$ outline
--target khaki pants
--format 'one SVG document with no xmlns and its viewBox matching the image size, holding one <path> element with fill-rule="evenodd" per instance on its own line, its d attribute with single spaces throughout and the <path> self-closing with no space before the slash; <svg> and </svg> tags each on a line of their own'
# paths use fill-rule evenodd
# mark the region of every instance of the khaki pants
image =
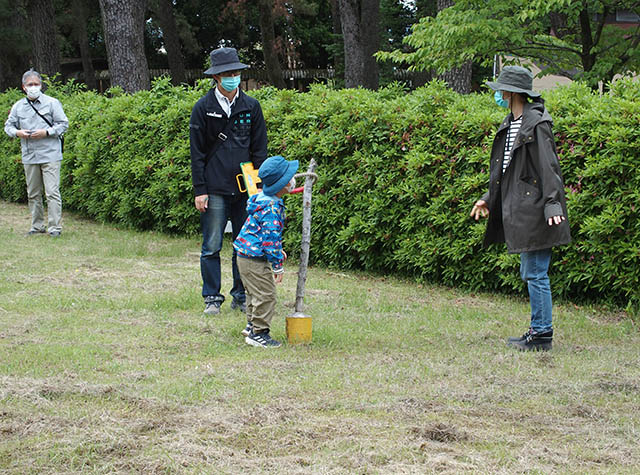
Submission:
<svg viewBox="0 0 640 475">
<path fill-rule="evenodd" d="M 252 323 L 255 331 L 257 332 L 270 329 L 270 325 L 275 309 L 277 292 L 273 273 L 270 265 L 266 260 L 246 258 L 238 255 L 237 264 L 245 290 L 246 296 L 246 313 L 248 321 Z"/>
<path fill-rule="evenodd" d="M 28 202 L 32 220 L 31 225 L 31 231 L 45 232 L 44 211 L 42 196 L 43 188 L 46 195 L 48 212 L 48 232 L 61 231 L 61 221 L 62 203 L 59 189 L 61 161 L 38 164 L 23 164 L 24 166 L 27 188 Z"/>
</svg>

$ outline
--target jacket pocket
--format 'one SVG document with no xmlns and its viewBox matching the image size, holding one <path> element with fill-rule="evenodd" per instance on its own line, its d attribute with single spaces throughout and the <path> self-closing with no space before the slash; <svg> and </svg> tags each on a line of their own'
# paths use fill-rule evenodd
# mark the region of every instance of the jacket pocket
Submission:
<svg viewBox="0 0 640 475">
<path fill-rule="evenodd" d="M 251 124 L 241 123 L 238 119 L 233 127 L 233 136 L 236 143 L 236 147 L 241 148 L 249 148 L 250 144 L 251 132 Z"/>
<path fill-rule="evenodd" d="M 541 192 L 539 186 L 539 180 L 534 177 L 525 177 L 518 180 L 518 189 L 520 197 L 524 200 L 531 201 L 537 201 L 541 196 Z"/>
</svg>

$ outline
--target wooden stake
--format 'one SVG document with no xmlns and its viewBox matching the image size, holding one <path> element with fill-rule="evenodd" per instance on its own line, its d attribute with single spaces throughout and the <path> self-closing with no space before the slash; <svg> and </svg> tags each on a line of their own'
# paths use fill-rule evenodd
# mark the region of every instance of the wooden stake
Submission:
<svg viewBox="0 0 640 475">
<path fill-rule="evenodd" d="M 312 158 L 307 173 L 301 174 L 300 175 L 306 176 L 303 194 L 303 206 L 302 235 L 300 261 L 296 293 L 295 310 L 295 314 L 303 314 L 304 308 L 303 300 L 304 296 L 308 265 L 310 245 L 311 223 L 311 211 L 312 189 L 313 185 L 317 178 L 315 173 L 316 163 Z"/>
</svg>

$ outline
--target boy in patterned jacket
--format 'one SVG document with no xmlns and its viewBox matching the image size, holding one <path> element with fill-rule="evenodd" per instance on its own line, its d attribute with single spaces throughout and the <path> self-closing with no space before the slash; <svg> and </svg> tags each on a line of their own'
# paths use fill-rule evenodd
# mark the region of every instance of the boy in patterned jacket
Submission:
<svg viewBox="0 0 640 475">
<path fill-rule="evenodd" d="M 285 216 L 285 209 L 282 197 L 296 187 L 294 176 L 299 166 L 298 160 L 288 161 L 281 156 L 275 156 L 267 159 L 259 168 L 258 175 L 262 181 L 263 187 L 261 192 L 250 197 L 247 203 L 247 219 L 233 244 L 237 254 L 237 264 L 246 293 L 246 312 L 248 323 L 242 333 L 247 344 L 259 347 L 278 347 L 282 344 L 270 337 L 270 324 L 275 310 L 276 298 L 276 284 L 281 283 L 284 273 L 283 262 L 286 256 L 282 248 L 282 234 Z"/>
</svg>

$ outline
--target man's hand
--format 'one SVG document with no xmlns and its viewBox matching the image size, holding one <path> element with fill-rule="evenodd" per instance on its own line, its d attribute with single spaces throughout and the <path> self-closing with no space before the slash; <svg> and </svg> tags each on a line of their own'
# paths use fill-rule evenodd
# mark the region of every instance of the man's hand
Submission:
<svg viewBox="0 0 640 475">
<path fill-rule="evenodd" d="M 548 224 L 549 226 L 558 225 L 562 222 L 565 221 L 565 217 L 562 215 L 558 216 L 554 216 L 549 218 L 548 220 Z"/>
<path fill-rule="evenodd" d="M 29 130 L 19 130 L 16 132 L 16 136 L 19 138 L 23 139 L 27 139 L 31 137 L 31 131 Z"/>
<path fill-rule="evenodd" d="M 32 132 L 29 138 L 34 139 L 41 139 L 47 137 L 47 130 L 45 129 L 37 129 L 39 130 L 32 131 Z"/>
<path fill-rule="evenodd" d="M 480 217 L 487 217 L 489 214 L 489 210 L 487 204 L 484 200 L 478 200 L 474 205 L 470 215 L 472 217 L 477 221 L 478 221 Z"/>
<path fill-rule="evenodd" d="M 205 212 L 208 206 L 208 200 L 209 198 L 207 194 L 202 194 L 204 195 L 199 195 L 195 197 L 195 206 L 199 212 L 203 213 L 204 212 Z"/>
<path fill-rule="evenodd" d="M 276 284 L 280 284 L 282 282 L 284 274 L 284 272 L 280 273 L 274 273 L 274 279 Z"/>
</svg>

